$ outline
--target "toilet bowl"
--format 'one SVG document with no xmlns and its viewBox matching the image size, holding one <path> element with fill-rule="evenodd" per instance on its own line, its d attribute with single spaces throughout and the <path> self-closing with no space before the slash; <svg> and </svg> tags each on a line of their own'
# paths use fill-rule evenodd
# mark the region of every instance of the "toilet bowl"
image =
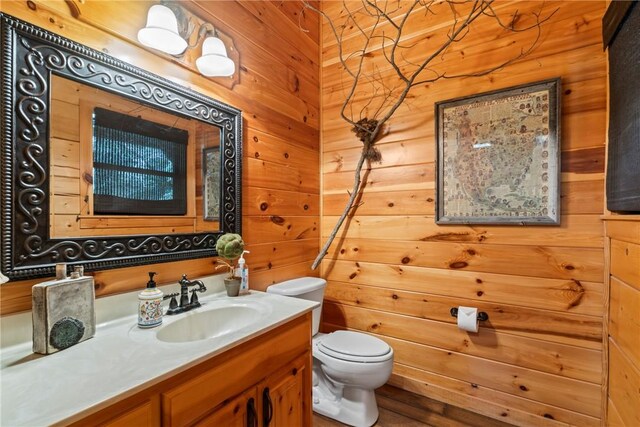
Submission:
<svg viewBox="0 0 640 427">
<path fill-rule="evenodd" d="M 318 333 L 321 310 L 321 306 L 313 311 L 313 339 L 312 343 L 313 363 L 313 411 L 352 426 L 372 426 L 378 418 L 378 410 L 374 390 L 386 383 L 391 373 L 393 365 L 393 349 L 380 339 L 363 333 L 351 331 L 337 331 L 327 334 Z M 287 281 L 268 287 L 266 292 L 322 302 L 326 281 L 318 278 L 306 277 Z"/>
</svg>

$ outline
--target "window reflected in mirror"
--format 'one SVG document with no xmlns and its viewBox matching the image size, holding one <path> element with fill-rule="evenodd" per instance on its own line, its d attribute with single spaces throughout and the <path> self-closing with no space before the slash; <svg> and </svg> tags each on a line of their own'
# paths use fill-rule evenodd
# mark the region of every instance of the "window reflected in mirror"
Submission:
<svg viewBox="0 0 640 427">
<path fill-rule="evenodd" d="M 187 233 L 219 231 L 221 178 L 220 128 L 210 124 L 169 113 L 96 88 L 54 75 L 51 86 L 50 157 L 50 233 L 52 238 L 142 234 Z"/>
<path fill-rule="evenodd" d="M 147 120 L 95 107 L 93 115 L 93 182 L 94 214 L 165 215 L 186 215 L 186 191 L 188 131 L 166 126 Z"/>
</svg>

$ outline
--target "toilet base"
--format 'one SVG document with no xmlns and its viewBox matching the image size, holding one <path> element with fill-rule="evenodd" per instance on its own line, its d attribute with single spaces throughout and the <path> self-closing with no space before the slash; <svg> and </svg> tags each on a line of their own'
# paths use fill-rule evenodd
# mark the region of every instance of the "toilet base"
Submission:
<svg viewBox="0 0 640 427">
<path fill-rule="evenodd" d="M 336 420 L 349 425 L 359 427 L 370 427 L 377 421 L 379 413 L 373 390 L 368 390 L 352 387 L 345 387 L 342 391 L 342 396 L 337 398 L 334 394 L 326 391 L 320 384 L 313 387 L 313 411 L 319 414 Z"/>
</svg>

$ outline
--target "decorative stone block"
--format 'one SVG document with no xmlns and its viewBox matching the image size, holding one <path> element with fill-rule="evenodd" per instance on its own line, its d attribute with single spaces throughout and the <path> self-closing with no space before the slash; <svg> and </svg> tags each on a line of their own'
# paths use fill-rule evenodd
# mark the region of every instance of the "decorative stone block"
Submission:
<svg viewBox="0 0 640 427">
<path fill-rule="evenodd" d="M 34 285 L 32 289 L 33 349 L 34 353 L 49 354 L 62 350 L 94 336 L 95 332 L 95 296 L 94 281 L 92 277 L 83 276 L 79 278 L 48 281 Z"/>
</svg>

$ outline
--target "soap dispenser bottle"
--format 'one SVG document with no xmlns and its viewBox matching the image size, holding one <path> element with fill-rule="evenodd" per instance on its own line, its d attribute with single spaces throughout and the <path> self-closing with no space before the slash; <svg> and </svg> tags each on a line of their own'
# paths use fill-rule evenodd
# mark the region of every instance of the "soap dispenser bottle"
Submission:
<svg viewBox="0 0 640 427">
<path fill-rule="evenodd" d="M 236 273 L 236 277 L 240 277 L 241 281 L 240 286 L 239 295 L 249 294 L 249 271 L 248 266 L 244 258 L 244 254 L 251 252 L 245 250 L 241 255 L 238 261 L 238 265 Z"/>
<path fill-rule="evenodd" d="M 163 296 L 163 292 L 156 288 L 156 283 L 153 279 L 155 272 L 149 272 L 149 281 L 147 282 L 146 289 L 141 292 L 138 296 L 139 301 L 138 316 L 138 326 L 141 328 L 151 328 L 160 325 L 162 322 L 163 311 L 162 306 Z"/>
</svg>

